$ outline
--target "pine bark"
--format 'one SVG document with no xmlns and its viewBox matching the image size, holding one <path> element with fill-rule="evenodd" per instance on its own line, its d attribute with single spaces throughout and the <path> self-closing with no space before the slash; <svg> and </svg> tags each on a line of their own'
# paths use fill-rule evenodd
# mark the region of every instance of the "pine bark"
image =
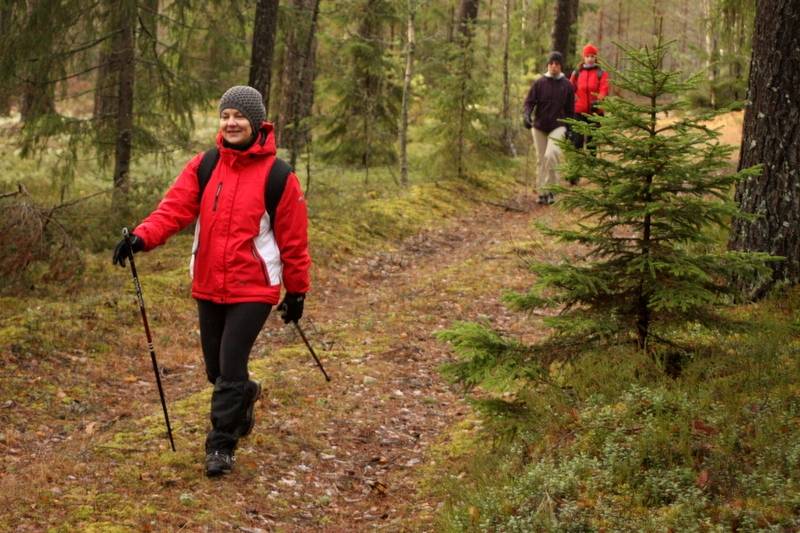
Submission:
<svg viewBox="0 0 800 533">
<path fill-rule="evenodd" d="M 307 135 L 296 127 L 308 116 L 313 105 L 313 85 L 316 67 L 316 21 L 319 10 L 319 0 L 292 0 L 292 8 L 297 15 L 292 18 L 293 22 L 285 31 L 285 44 L 283 62 L 281 73 L 281 87 L 280 104 L 275 116 L 276 140 L 280 146 L 289 148 L 295 152 L 302 151 Z"/>
<path fill-rule="evenodd" d="M 479 0 L 461 0 L 458 12 L 458 28 L 461 35 L 469 41 L 472 37 L 474 24 L 477 19 L 478 14 Z"/>
<path fill-rule="evenodd" d="M 277 24 L 279 0 L 258 0 L 256 7 L 252 45 L 249 79 L 249 85 L 257 89 L 263 96 L 265 109 L 269 114 L 269 104 L 271 85 L 271 78 L 275 39 Z"/>
<path fill-rule="evenodd" d="M 49 79 L 53 73 L 50 55 L 52 46 L 50 40 L 47 45 L 38 51 L 40 56 L 30 64 L 30 68 L 23 71 L 25 76 L 21 87 L 22 91 L 20 110 L 21 119 L 24 123 L 40 116 L 55 112 L 55 84 Z M 40 20 L 43 12 L 41 0 L 36 0 L 28 3 L 28 15 L 34 19 L 32 26 L 44 25 L 46 21 Z"/>
<path fill-rule="evenodd" d="M 575 24 L 577 20 L 579 4 L 579 0 L 557 0 L 555 6 L 555 17 L 552 35 L 552 50 L 561 52 L 564 56 L 566 62 L 570 62 L 575 53 Z"/>
<path fill-rule="evenodd" d="M 460 74 L 461 78 L 461 83 L 459 95 L 459 113 L 457 126 L 458 130 L 457 167 L 457 177 L 462 178 L 466 175 L 465 162 L 466 139 L 467 87 L 472 75 L 471 69 L 472 39 L 474 31 L 474 24 L 477 19 L 478 14 L 479 0 L 461 0 L 458 12 L 458 26 L 462 65 Z"/>
<path fill-rule="evenodd" d="M 413 73 L 414 55 L 416 42 L 415 35 L 415 11 L 416 9 L 415 0 L 408 0 L 406 59 L 406 63 L 404 76 L 401 115 L 401 122 L 399 134 L 400 154 L 400 181 L 402 186 L 408 187 L 408 159 L 407 151 L 408 137 L 407 139 L 409 107 L 411 94 L 411 81 Z"/>
<path fill-rule="evenodd" d="M 319 12 L 320 0 L 314 0 L 308 30 L 303 44 L 297 90 L 292 95 L 293 120 L 292 137 L 289 144 L 291 165 L 295 167 L 298 154 L 305 148 L 310 141 L 311 130 L 309 125 L 301 122 L 311 115 L 314 99 L 314 81 L 316 74 L 316 31 Z"/>
<path fill-rule="evenodd" d="M 510 94 L 509 60 L 510 44 L 510 37 L 511 27 L 510 22 L 511 0 L 503 0 L 503 23 L 502 27 L 503 33 L 503 106 L 502 110 L 503 122 L 503 135 L 502 139 L 504 148 L 507 155 L 516 156 L 516 150 L 513 141 L 511 125 Z"/>
<path fill-rule="evenodd" d="M 4 39 L 9 36 L 12 29 L 12 13 L 11 6 L 5 1 L 0 7 L 0 39 Z M 11 96 L 12 90 L 10 86 L 6 85 L 7 81 L 3 79 L 3 83 L 0 83 L 0 116 L 6 116 L 10 113 L 11 103 Z"/>
<path fill-rule="evenodd" d="M 765 252 L 786 258 L 772 265 L 773 273 L 771 280 L 758 286 L 741 286 L 754 297 L 761 297 L 773 283 L 785 280 L 794 284 L 800 282 L 800 163 L 800 101 L 797 90 L 800 85 L 800 55 L 796 52 L 800 47 L 800 5 L 794 0 L 760 0 L 757 5 L 748 91 L 749 101 L 745 114 L 739 168 L 744 169 L 759 164 L 763 165 L 762 175 L 742 181 L 736 188 L 736 201 L 744 212 L 759 215 L 758 219 L 749 222 L 737 219 L 733 222 L 729 245 L 730 249 Z"/>
<path fill-rule="evenodd" d="M 134 24 L 136 20 L 136 8 L 134 0 L 123 0 L 119 3 L 117 12 L 118 32 L 114 42 L 114 48 L 111 61 L 117 77 L 117 100 L 115 161 L 113 182 L 114 186 L 113 201 L 119 212 L 124 212 L 127 205 L 127 196 L 130 186 L 130 163 L 132 154 L 135 68 L 135 45 Z"/>
</svg>

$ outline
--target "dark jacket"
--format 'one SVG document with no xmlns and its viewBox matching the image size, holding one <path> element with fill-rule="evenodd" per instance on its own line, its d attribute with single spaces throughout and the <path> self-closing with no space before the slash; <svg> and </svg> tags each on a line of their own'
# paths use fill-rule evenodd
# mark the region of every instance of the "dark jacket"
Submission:
<svg viewBox="0 0 800 533">
<path fill-rule="evenodd" d="M 560 119 L 573 117 L 574 101 L 574 89 L 568 79 L 562 74 L 557 79 L 546 74 L 534 82 L 525 101 L 525 114 L 533 114 L 533 128 L 548 133 L 559 127 L 564 125 Z"/>
</svg>

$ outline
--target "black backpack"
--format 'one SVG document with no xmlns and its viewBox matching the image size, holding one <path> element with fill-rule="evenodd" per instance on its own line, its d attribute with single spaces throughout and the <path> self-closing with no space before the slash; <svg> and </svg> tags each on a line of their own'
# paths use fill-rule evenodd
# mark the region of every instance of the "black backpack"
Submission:
<svg viewBox="0 0 800 533">
<path fill-rule="evenodd" d="M 293 170 L 290 165 L 281 159 L 276 158 L 267 177 L 267 183 L 265 189 L 265 207 L 270 219 L 270 226 L 274 231 L 274 226 L 276 210 L 285 188 L 287 177 Z M 213 171 L 217 164 L 220 156 L 219 150 L 216 147 L 205 152 L 198 168 L 199 198 L 202 199 L 204 191 Z"/>
</svg>

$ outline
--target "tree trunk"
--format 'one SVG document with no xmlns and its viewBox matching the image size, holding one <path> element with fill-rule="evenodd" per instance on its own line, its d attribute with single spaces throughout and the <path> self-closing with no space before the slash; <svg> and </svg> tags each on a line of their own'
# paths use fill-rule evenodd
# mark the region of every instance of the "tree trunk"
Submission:
<svg viewBox="0 0 800 533">
<path fill-rule="evenodd" d="M 513 142 L 511 125 L 510 102 L 509 56 L 511 23 L 510 22 L 511 0 L 503 0 L 503 23 L 502 27 L 503 31 L 503 109 L 502 113 L 503 119 L 503 144 L 506 154 L 516 156 L 516 150 Z"/>
<path fill-rule="evenodd" d="M 479 3 L 479 0 L 461 0 L 458 12 L 458 28 L 461 35 L 466 38 L 467 41 L 471 40 L 472 34 L 473 34 L 474 24 L 477 19 Z"/>
<path fill-rule="evenodd" d="M 50 79 L 52 73 L 52 65 L 51 54 L 52 42 L 48 40 L 48 44 L 38 51 L 40 56 L 31 63 L 29 68 L 23 70 L 25 77 L 21 87 L 22 91 L 20 110 L 21 119 L 24 123 L 40 116 L 55 112 L 55 85 Z M 45 21 L 39 20 L 43 13 L 41 0 L 36 0 L 28 3 L 28 15 L 34 19 L 34 25 L 46 25 Z"/>
<path fill-rule="evenodd" d="M 459 112 L 457 124 L 458 132 L 458 145 L 456 158 L 457 164 L 456 172 L 458 177 L 463 178 L 466 174 L 465 161 L 466 139 L 467 86 L 470 81 L 472 73 L 471 49 L 474 24 L 477 19 L 478 13 L 479 0 L 461 0 L 458 12 L 458 26 L 461 51 L 461 63 L 459 101 Z"/>
<path fill-rule="evenodd" d="M 772 265 L 773 273 L 772 279 L 758 286 L 741 286 L 756 297 L 763 296 L 772 283 L 785 280 L 794 284 L 800 281 L 800 161 L 800 102 L 797 96 L 797 88 L 800 81 L 800 55 L 794 51 L 800 49 L 800 7 L 795 0 L 760 0 L 757 5 L 748 91 L 749 101 L 745 114 L 739 168 L 743 169 L 758 164 L 764 165 L 761 175 L 739 183 L 736 190 L 736 201 L 744 212 L 760 215 L 757 220 L 750 222 L 737 219 L 733 222 L 729 245 L 730 249 L 767 252 L 787 259 Z"/>
<path fill-rule="evenodd" d="M 117 112 L 119 82 L 118 77 L 119 70 L 115 63 L 115 49 L 119 47 L 119 35 L 115 33 L 113 37 L 102 44 L 99 53 L 97 74 L 95 82 L 93 116 L 95 132 L 99 143 L 103 143 L 103 147 L 108 149 L 101 150 L 101 162 L 104 166 L 109 161 L 111 140 L 114 135 Z M 105 30 L 110 33 L 114 32 L 119 28 L 118 16 L 115 11 L 118 7 L 118 2 L 111 1 L 103 3 Z"/>
<path fill-rule="evenodd" d="M 566 64 L 570 64 L 575 54 L 575 24 L 577 20 L 579 0 L 557 0 L 555 6 L 555 17 L 552 35 L 552 50 L 561 52 L 564 56 Z M 567 65 L 564 65 L 564 69 L 567 70 Z"/>
<path fill-rule="evenodd" d="M 605 26 L 605 19 L 606 13 L 605 8 L 605 4 L 604 0 L 599 0 L 597 10 L 598 8 L 598 25 L 596 42 L 599 49 L 603 51 L 603 46 Z"/>
<path fill-rule="evenodd" d="M 302 150 L 305 135 L 296 128 L 310 111 L 313 100 L 313 82 L 315 70 L 316 24 L 319 8 L 319 0 L 292 0 L 292 7 L 295 14 L 290 25 L 285 30 L 286 43 L 284 49 L 283 65 L 281 77 L 281 91 L 280 104 L 275 112 L 276 142 L 281 146 L 297 152 Z M 303 91 L 312 91 L 304 95 Z"/>
<path fill-rule="evenodd" d="M 278 14 L 279 0 L 257 0 L 251 54 L 251 60 L 249 76 L 249 85 L 257 89 L 263 96 L 264 105 L 268 116 L 271 84 L 271 76 Z"/>
<path fill-rule="evenodd" d="M 491 62 L 492 44 L 493 4 L 493 0 L 489 0 L 487 8 L 488 12 L 486 27 L 486 54 L 487 62 Z"/>
<path fill-rule="evenodd" d="M 414 22 L 416 7 L 415 0 L 408 0 L 407 38 L 406 59 L 406 63 L 404 76 L 401 115 L 401 122 L 399 134 L 400 154 L 400 182 L 403 187 L 408 187 L 408 166 L 407 145 L 408 117 L 411 94 L 411 81 L 413 73 L 414 52 L 416 43 Z"/>
<path fill-rule="evenodd" d="M 617 5 L 617 19 L 616 40 L 623 43 L 625 40 L 623 36 L 625 31 L 624 16 L 624 7 L 623 0 L 618 0 Z M 621 52 L 618 47 L 615 47 L 614 66 L 614 70 L 619 70 L 620 66 Z"/>
<path fill-rule="evenodd" d="M 712 0 L 705 0 L 704 4 L 705 26 L 705 38 L 706 68 L 709 85 L 709 94 L 710 104 L 712 108 L 716 108 L 716 89 L 717 67 L 717 41 L 715 24 L 712 18 Z"/>
<path fill-rule="evenodd" d="M 118 22 L 118 33 L 114 41 L 114 49 L 112 53 L 112 64 L 117 74 L 118 85 L 117 90 L 116 143 L 115 150 L 114 187 L 113 202 L 118 212 L 127 212 L 127 196 L 130 186 L 130 178 L 129 174 L 132 149 L 133 131 L 135 47 L 134 24 L 136 20 L 135 0 L 123 0 L 118 3 L 116 15 Z"/>
<path fill-rule="evenodd" d="M 316 70 L 316 31 L 319 12 L 320 0 L 314 0 L 308 29 L 302 50 L 302 54 L 298 76 L 298 84 L 295 91 L 292 95 L 293 125 L 290 146 L 290 157 L 291 167 L 295 166 L 298 154 L 304 147 L 309 138 L 310 128 L 308 124 L 302 124 L 303 120 L 310 116 L 314 99 L 314 82 Z"/>
<path fill-rule="evenodd" d="M 8 2 L 3 2 L 0 6 L 0 39 L 5 39 L 12 31 L 12 9 Z M 6 85 L 6 80 L 0 84 L 0 116 L 9 116 L 11 105 L 11 96 L 14 89 L 10 86 Z"/>
</svg>

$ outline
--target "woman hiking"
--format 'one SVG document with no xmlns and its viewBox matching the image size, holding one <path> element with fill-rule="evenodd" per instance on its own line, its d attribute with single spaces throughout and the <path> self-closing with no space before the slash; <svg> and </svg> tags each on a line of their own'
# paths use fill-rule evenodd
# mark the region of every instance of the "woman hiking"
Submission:
<svg viewBox="0 0 800 533">
<path fill-rule="evenodd" d="M 599 107 L 601 102 L 609 94 L 609 74 L 600 68 L 597 62 L 598 49 L 590 43 L 583 48 L 583 63 L 571 74 L 570 81 L 574 88 L 576 96 L 575 100 L 574 119 L 590 122 L 588 116 L 593 115 L 602 115 L 604 111 Z M 596 154 L 596 146 L 591 141 L 591 135 L 586 135 L 579 144 L 578 148 L 587 147 L 593 155 Z"/>
<path fill-rule="evenodd" d="M 203 152 L 190 160 L 154 211 L 132 231 L 130 247 L 124 239 L 114 248 L 113 263 L 123 266 L 132 253 L 151 250 L 163 244 L 169 237 L 190 224 L 196 222 L 190 269 L 192 277 L 192 295 L 197 301 L 202 349 L 207 377 L 214 386 L 210 408 L 211 428 L 205 440 L 205 474 L 211 478 L 231 472 L 237 441 L 251 432 L 254 425 L 254 405 L 261 393 L 261 384 L 249 379 L 248 362 L 251 349 L 273 306 L 279 303 L 282 283 L 287 293 L 279 306 L 284 322 L 298 321 L 303 313 L 305 295 L 309 289 L 310 257 L 308 251 L 306 205 L 298 178 L 289 172 L 272 221 L 266 207 L 266 185 L 277 156 L 272 124 L 267 121 L 261 93 L 249 86 L 233 86 L 224 93 L 219 103 L 220 127 L 216 139 L 218 158 L 205 182 L 200 177 L 206 173 Z"/>
</svg>

